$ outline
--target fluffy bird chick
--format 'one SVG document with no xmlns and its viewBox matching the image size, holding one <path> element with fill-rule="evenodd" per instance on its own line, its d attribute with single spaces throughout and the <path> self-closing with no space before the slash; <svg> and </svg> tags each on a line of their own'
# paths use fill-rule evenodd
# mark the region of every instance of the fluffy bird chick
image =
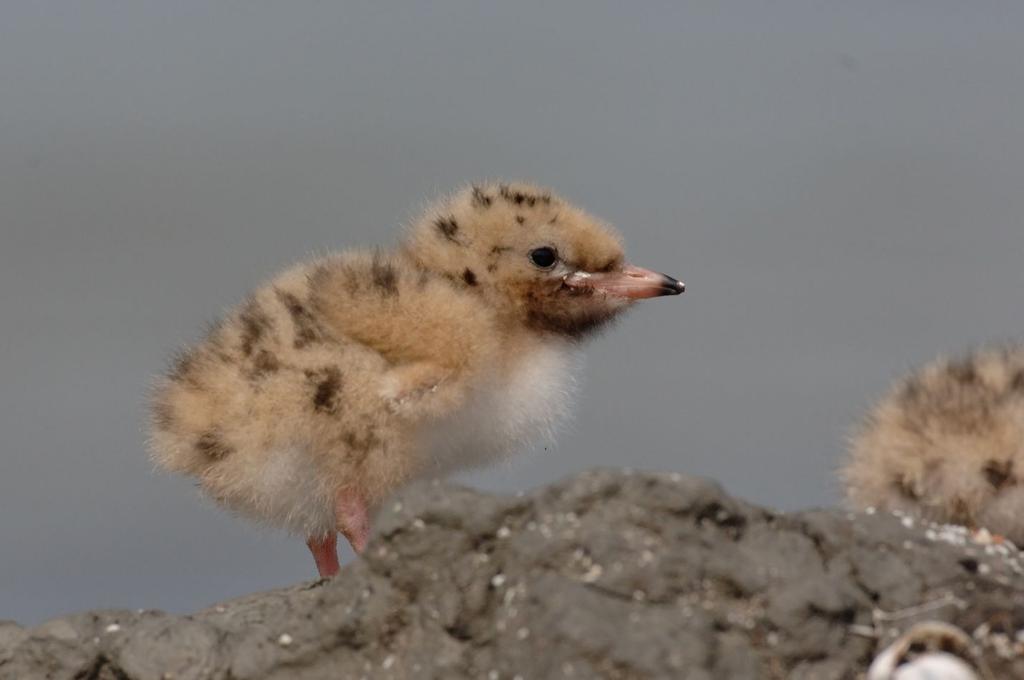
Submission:
<svg viewBox="0 0 1024 680">
<path fill-rule="evenodd" d="M 851 443 L 848 460 L 842 472 L 849 498 L 856 505 L 910 512 L 934 521 L 989 528 L 1024 546 L 1024 346 L 983 350 L 959 359 L 935 361 L 902 381 L 874 408 Z"/>
<path fill-rule="evenodd" d="M 270 281 L 218 324 L 200 344 L 182 353 L 155 391 L 153 401 L 152 456 L 160 467 L 195 477 L 207 495 L 236 513 L 304 535 L 322 577 L 338 572 L 336 537 L 341 531 L 358 553 L 366 546 L 369 510 L 397 487 L 411 480 L 487 463 L 517 445 L 546 437 L 565 415 L 571 391 L 574 347 L 638 299 L 682 293 L 684 285 L 673 278 L 626 264 L 619 238 L 611 227 L 542 188 L 524 184 L 473 185 L 435 203 L 411 227 L 398 249 L 342 252 L 296 266 Z"/>
</svg>

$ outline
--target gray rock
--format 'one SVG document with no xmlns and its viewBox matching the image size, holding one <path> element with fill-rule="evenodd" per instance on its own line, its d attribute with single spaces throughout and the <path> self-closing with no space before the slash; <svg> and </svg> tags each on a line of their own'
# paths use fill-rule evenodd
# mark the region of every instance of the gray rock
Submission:
<svg viewBox="0 0 1024 680">
<path fill-rule="evenodd" d="M 437 482 L 414 486 L 382 507 L 365 557 L 345 568 L 337 579 L 252 595 L 183 617 L 154 612 L 99 611 L 60 618 L 31 629 L 0 621 L 0 678 L 118 680 L 377 678 L 716 678 L 862 678 L 875 653 L 916 622 L 935 619 L 955 624 L 973 636 L 990 677 L 1024 677 L 1024 562 L 1014 547 L 952 527 L 939 527 L 888 514 L 856 515 L 832 509 L 781 515 L 731 498 L 712 482 L 678 475 L 655 475 L 601 470 L 588 473 L 520 498 L 496 497 Z"/>
</svg>

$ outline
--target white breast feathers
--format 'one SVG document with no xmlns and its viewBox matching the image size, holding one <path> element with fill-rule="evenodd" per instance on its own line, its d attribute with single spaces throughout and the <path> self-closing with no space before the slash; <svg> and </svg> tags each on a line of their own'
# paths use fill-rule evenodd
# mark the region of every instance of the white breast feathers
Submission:
<svg viewBox="0 0 1024 680">
<path fill-rule="evenodd" d="M 471 394 L 464 407 L 452 416 L 430 424 L 423 433 L 424 453 L 433 463 L 426 472 L 432 475 L 483 465 L 517 448 L 528 448 L 551 444 L 559 426 L 571 415 L 576 389 L 576 375 L 582 362 L 582 353 L 563 341 L 549 341 L 522 355 L 511 369 L 483 380 Z"/>
</svg>

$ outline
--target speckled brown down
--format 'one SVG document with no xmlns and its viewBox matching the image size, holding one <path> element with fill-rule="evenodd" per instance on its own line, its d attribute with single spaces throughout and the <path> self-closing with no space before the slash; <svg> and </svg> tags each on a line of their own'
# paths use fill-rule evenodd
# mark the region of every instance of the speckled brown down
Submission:
<svg viewBox="0 0 1024 680">
<path fill-rule="evenodd" d="M 955 360 L 939 359 L 903 380 L 874 408 L 852 441 L 849 456 L 842 473 L 850 500 L 856 505 L 909 512 L 937 521 L 986 528 L 1024 546 L 1024 346 L 1009 346 L 982 350 Z"/>
<path fill-rule="evenodd" d="M 195 346 L 181 353 L 152 396 L 152 457 L 160 467 L 197 478 L 203 491 L 232 511 L 306 536 L 322 575 L 337 571 L 336 532 L 342 531 L 358 552 L 366 542 L 369 509 L 392 491 L 410 480 L 486 463 L 518 445 L 547 437 L 568 411 L 577 344 L 638 299 L 680 293 L 684 287 L 676 279 L 625 264 L 620 240 L 612 228 L 544 189 L 532 185 L 489 183 L 469 186 L 433 204 L 411 226 L 397 249 L 341 252 L 295 266 L 257 290 Z"/>
</svg>

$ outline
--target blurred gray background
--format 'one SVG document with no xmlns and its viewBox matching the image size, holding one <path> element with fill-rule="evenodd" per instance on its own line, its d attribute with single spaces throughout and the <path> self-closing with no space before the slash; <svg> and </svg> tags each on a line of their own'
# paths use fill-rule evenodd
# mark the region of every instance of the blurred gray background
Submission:
<svg viewBox="0 0 1024 680">
<path fill-rule="evenodd" d="M 1024 5 L 936 0 L 913 2 L 619 2 L 385 3 L 128 1 L 59 3 L 9 0 L 0 7 L 0 617 L 34 623 L 65 612 L 94 607 L 157 607 L 181 613 L 225 598 L 313 577 L 314 565 L 300 540 L 255 529 L 199 500 L 189 481 L 153 473 L 145 451 L 144 394 L 170 353 L 274 271 L 319 249 L 390 241 L 424 199 L 475 177 L 530 178 L 549 185 L 621 227 L 634 261 L 682 277 L 690 287 L 684 297 L 647 303 L 590 347 L 584 397 L 559 447 L 465 479 L 478 487 L 507 491 L 529 488 L 597 464 L 680 471 L 719 478 L 734 493 L 786 510 L 840 500 L 834 473 L 848 428 L 895 376 L 939 352 L 1021 335 L 1024 270 Z"/>
</svg>

